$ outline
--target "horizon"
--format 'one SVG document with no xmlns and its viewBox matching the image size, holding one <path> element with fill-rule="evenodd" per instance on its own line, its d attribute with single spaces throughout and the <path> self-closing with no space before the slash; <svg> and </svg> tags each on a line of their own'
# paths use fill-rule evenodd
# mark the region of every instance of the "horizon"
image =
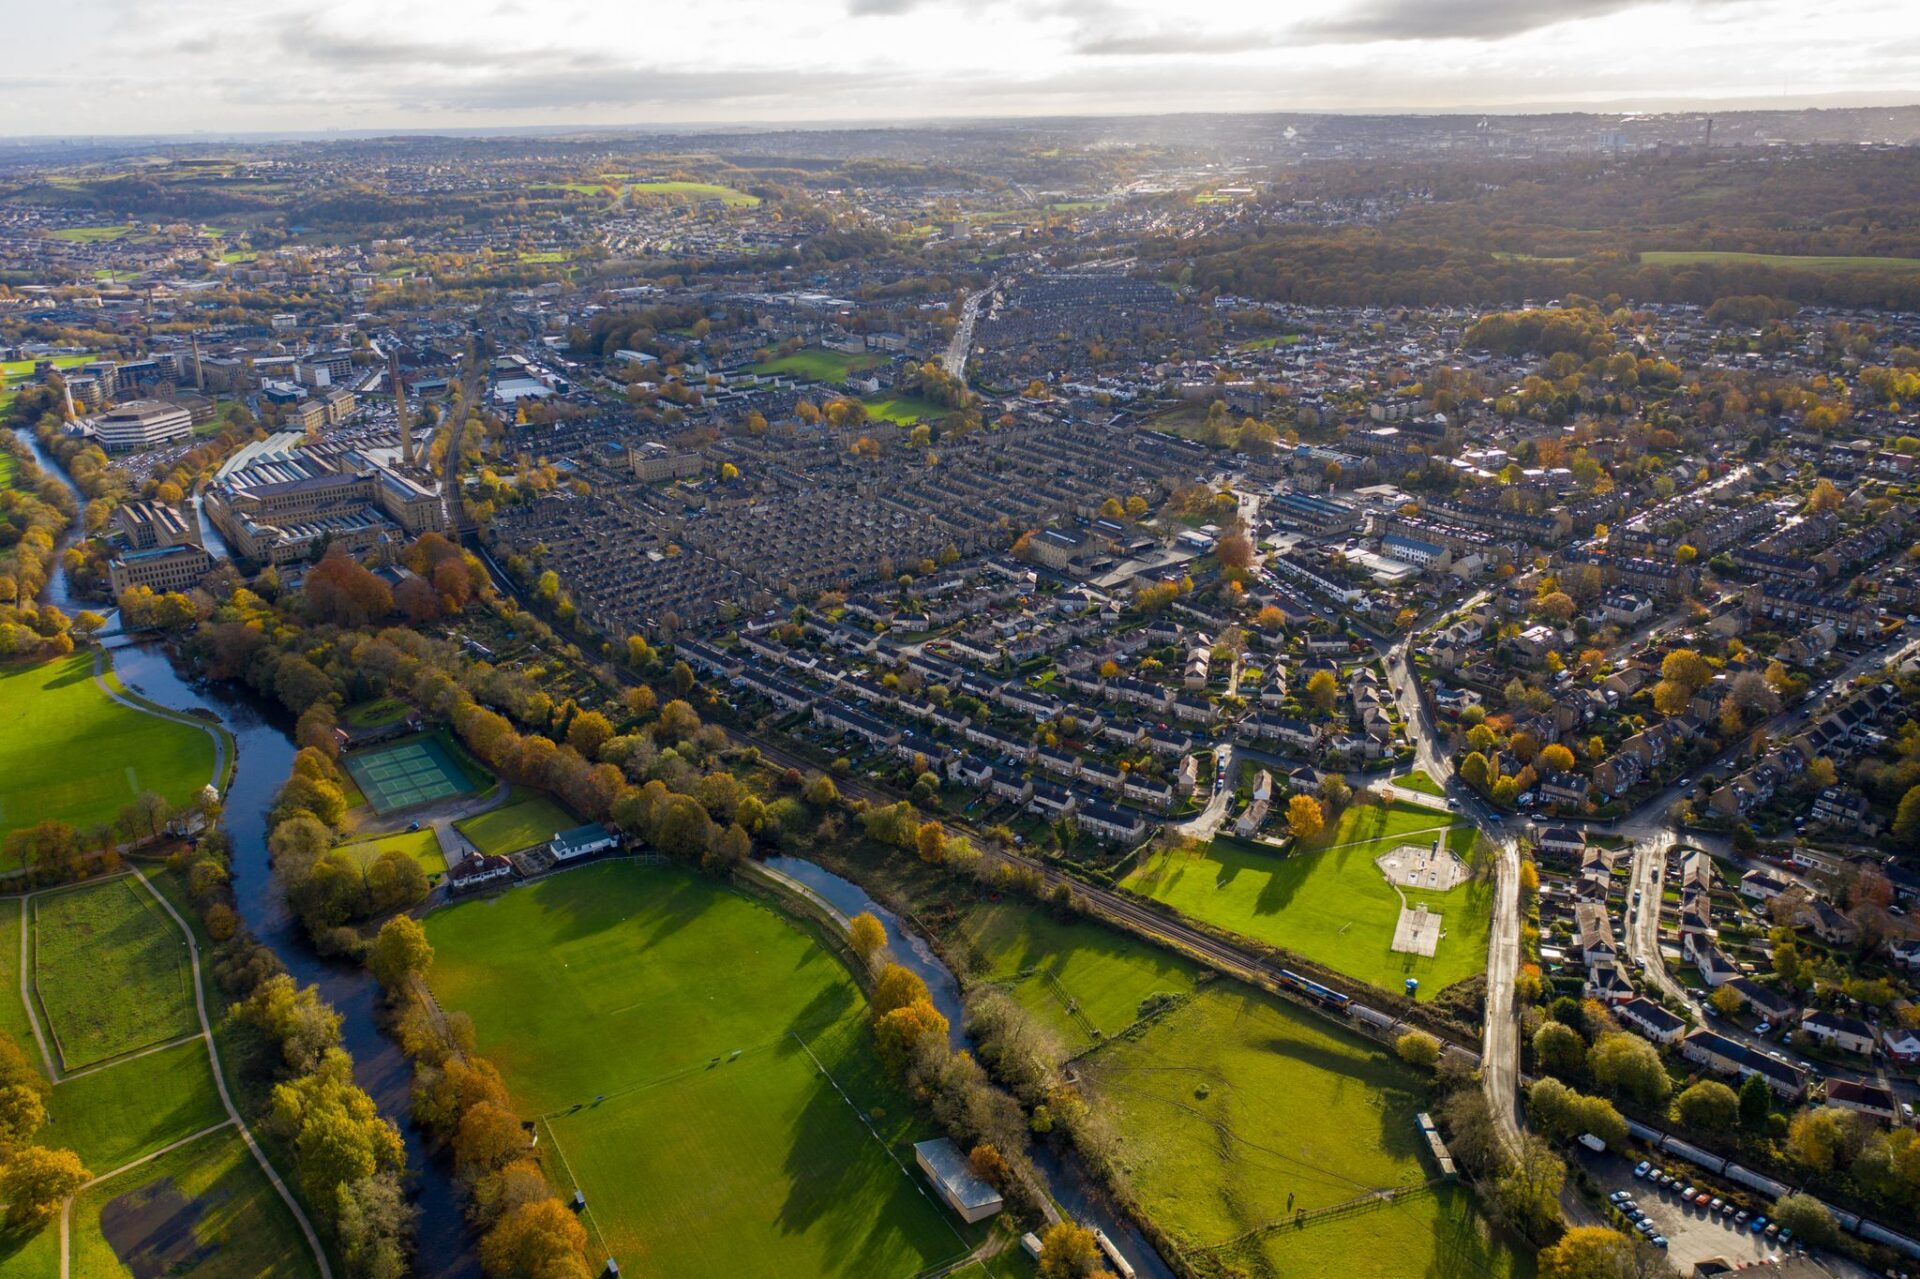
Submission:
<svg viewBox="0 0 1920 1279">
<path fill-rule="evenodd" d="M 60 14 L 24 13 L 10 31 L 25 72 L 0 88 L 9 138 L 365 135 L 397 132 L 660 131 L 1206 114 L 1530 114 L 1883 108 L 1910 104 L 1920 80 L 1920 41 L 1898 0 L 1797 5 L 1780 0 L 1562 0 L 1554 5 L 1407 0 L 1340 0 L 1324 11 L 1288 13 L 1234 0 L 1187 27 L 1172 26 L 1145 0 L 1055 0 L 1016 6 L 1008 0 L 728 0 L 718 11 L 676 8 L 637 19 L 569 5 L 502 2 L 472 13 L 438 0 L 402 12 L 356 0 L 323 9 L 281 5 L 264 11 L 208 0 L 174 6 L 164 38 L 134 27 L 128 0 L 79 0 Z M 82 65 L 63 55 L 76 22 L 100 21 L 92 58 Z"/>
</svg>

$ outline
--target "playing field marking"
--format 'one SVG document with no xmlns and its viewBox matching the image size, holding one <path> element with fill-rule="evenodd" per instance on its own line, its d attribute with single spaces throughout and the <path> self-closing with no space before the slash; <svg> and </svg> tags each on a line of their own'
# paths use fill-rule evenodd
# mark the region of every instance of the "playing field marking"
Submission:
<svg viewBox="0 0 1920 1279">
<path fill-rule="evenodd" d="M 585 1199 L 584 1210 L 594 1234 L 599 1240 L 602 1255 L 612 1259 L 613 1255 L 593 1213 L 593 1197 L 586 1194 L 586 1188 L 574 1172 L 558 1140 L 551 1123 L 544 1119 L 535 1121 L 546 1130 L 548 1138 L 569 1179 Z"/>
<path fill-rule="evenodd" d="M 136 770 L 130 765 L 124 770 L 131 793 L 138 796 L 140 792 Z"/>
</svg>

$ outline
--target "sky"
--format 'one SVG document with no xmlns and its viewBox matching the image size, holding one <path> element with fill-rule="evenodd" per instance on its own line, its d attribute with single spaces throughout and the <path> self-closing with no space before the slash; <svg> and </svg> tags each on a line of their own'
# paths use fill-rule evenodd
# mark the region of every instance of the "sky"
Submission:
<svg viewBox="0 0 1920 1279">
<path fill-rule="evenodd" d="M 0 135 L 75 135 L 599 125 L 857 122 L 888 124 L 938 117 L 1142 114 L 1197 111 L 1411 111 L 1905 104 L 1920 100 L 1920 1 L 1902 0 L 1197 0 L 581 0 L 64 0 L 58 4 L 3 0 L 7 45 L 0 77 Z"/>
</svg>

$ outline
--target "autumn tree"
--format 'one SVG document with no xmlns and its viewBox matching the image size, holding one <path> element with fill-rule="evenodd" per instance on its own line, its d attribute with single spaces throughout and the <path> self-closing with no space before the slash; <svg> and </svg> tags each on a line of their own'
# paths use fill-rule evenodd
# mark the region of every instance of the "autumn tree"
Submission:
<svg viewBox="0 0 1920 1279">
<path fill-rule="evenodd" d="M 1701 1080 L 1689 1086 L 1676 1097 L 1674 1103 L 1675 1114 L 1683 1124 L 1698 1131 L 1721 1132 L 1731 1129 L 1740 1117 L 1740 1099 L 1730 1087 L 1716 1080 Z"/>
<path fill-rule="evenodd" d="M 1332 673 L 1324 669 L 1315 672 L 1309 679 L 1306 688 L 1307 700 L 1314 708 L 1324 714 L 1332 710 L 1338 695 L 1337 683 Z"/>
<path fill-rule="evenodd" d="M 849 943 L 863 962 L 871 963 L 874 958 L 887 944 L 885 929 L 877 917 L 870 912 L 861 912 L 851 919 L 849 925 Z"/>
<path fill-rule="evenodd" d="M 401 914 L 390 919 L 382 926 L 369 952 L 366 965 L 384 989 L 393 991 L 411 975 L 424 976 L 431 968 L 434 952 L 422 925 L 409 915 Z"/>
<path fill-rule="evenodd" d="M 1288 802 L 1287 815 L 1289 832 L 1297 839 L 1309 839 L 1320 832 L 1324 825 L 1324 814 L 1318 800 L 1308 795 L 1295 795 Z"/>
<path fill-rule="evenodd" d="M 1613 1229 L 1597 1226 L 1579 1226 L 1568 1230 L 1559 1240 L 1539 1254 L 1539 1279 L 1652 1279 L 1671 1272 L 1657 1252 Z"/>
<path fill-rule="evenodd" d="M 1440 1054 L 1440 1042 L 1431 1034 L 1418 1030 L 1408 1030 L 1395 1041 L 1395 1050 L 1402 1060 L 1417 1067 L 1430 1068 L 1438 1062 Z"/>
<path fill-rule="evenodd" d="M 14 1151 L 0 1173 L 0 1196 L 6 1200 L 6 1223 L 11 1228 L 34 1227 L 50 1218 L 62 1202 L 93 1177 L 71 1150 L 29 1146 Z"/>
<path fill-rule="evenodd" d="M 1050 1226 L 1043 1237 L 1038 1269 L 1042 1279 L 1086 1279 L 1103 1271 L 1102 1256 L 1092 1230 L 1069 1221 L 1062 1221 Z"/>
</svg>

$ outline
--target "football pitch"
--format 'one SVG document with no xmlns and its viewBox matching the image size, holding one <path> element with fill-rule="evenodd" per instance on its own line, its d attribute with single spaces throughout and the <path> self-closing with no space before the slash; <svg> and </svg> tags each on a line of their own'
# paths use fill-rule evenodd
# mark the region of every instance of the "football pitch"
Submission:
<svg viewBox="0 0 1920 1279">
<path fill-rule="evenodd" d="M 476 787 L 444 743 L 434 736 L 423 736 L 350 754 L 344 760 L 348 772 L 376 812 L 383 815 L 460 794 L 471 793 Z"/>
<path fill-rule="evenodd" d="M 541 1159 L 563 1194 L 581 1190 L 591 1240 L 628 1273 L 716 1276 L 744 1274 L 911 1275 L 961 1259 L 982 1236 L 936 1203 L 912 1165 L 911 1142 L 933 1134 L 874 1055 L 865 999 L 849 973 L 805 931 L 740 893 L 680 868 L 613 861 L 571 870 L 493 897 L 437 910 L 425 922 L 437 956 L 430 982 L 442 1007 L 473 1016 L 480 1050 L 500 1067 L 522 1117 L 539 1121 Z"/>
</svg>

